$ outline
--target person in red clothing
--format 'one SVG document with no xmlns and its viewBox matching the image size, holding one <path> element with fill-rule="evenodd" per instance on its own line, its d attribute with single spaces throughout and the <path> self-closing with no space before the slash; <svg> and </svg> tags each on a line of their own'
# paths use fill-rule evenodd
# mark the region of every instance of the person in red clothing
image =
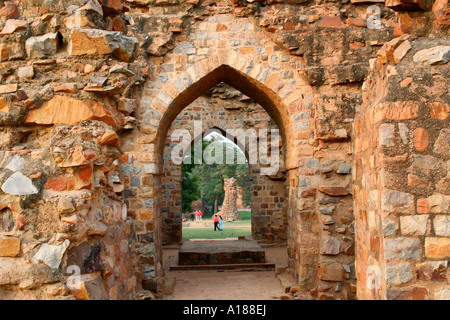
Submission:
<svg viewBox="0 0 450 320">
<path fill-rule="evenodd" d="M 202 219 L 203 214 L 201 210 L 199 210 L 199 220 L 201 223 Z"/>
<path fill-rule="evenodd" d="M 217 228 L 220 232 L 219 226 L 218 228 L 219 221 L 219 217 L 216 215 L 218 214 L 214 215 L 214 221 L 213 219 L 214 223 L 214 230 L 215 232 Z"/>
<path fill-rule="evenodd" d="M 199 211 L 197 210 L 194 212 L 195 216 L 196 223 L 200 222 L 199 221 L 199 216 L 200 218 L 199 213 Z"/>
</svg>

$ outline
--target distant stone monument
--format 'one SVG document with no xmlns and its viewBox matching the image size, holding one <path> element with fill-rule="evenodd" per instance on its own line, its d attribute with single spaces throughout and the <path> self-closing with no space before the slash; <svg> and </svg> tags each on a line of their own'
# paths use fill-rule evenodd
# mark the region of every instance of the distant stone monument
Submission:
<svg viewBox="0 0 450 320">
<path fill-rule="evenodd" d="M 244 207 L 244 201 L 245 191 L 241 186 L 237 186 L 237 208 L 239 209 L 243 209 Z"/>
<path fill-rule="evenodd" d="M 225 195 L 221 211 L 217 214 L 221 215 L 224 221 L 233 221 L 240 220 L 241 218 L 238 211 L 237 204 L 237 189 L 235 183 L 236 181 L 233 177 L 228 179 L 224 179 L 224 187 Z"/>
</svg>

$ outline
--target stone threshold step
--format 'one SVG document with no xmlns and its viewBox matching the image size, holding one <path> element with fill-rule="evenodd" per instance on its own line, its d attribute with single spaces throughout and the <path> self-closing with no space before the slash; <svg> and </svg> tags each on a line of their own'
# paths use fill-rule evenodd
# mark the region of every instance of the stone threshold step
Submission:
<svg viewBox="0 0 450 320">
<path fill-rule="evenodd" d="M 275 271 L 275 264 L 271 263 L 247 263 L 245 264 L 226 264 L 204 265 L 185 265 L 171 266 L 169 271 L 185 271 L 206 270 L 221 270 L 244 271 Z"/>
</svg>

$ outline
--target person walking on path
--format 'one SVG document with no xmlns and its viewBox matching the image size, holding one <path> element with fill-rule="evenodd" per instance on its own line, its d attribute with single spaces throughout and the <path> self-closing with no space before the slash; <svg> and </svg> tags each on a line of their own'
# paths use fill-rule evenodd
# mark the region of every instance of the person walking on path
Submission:
<svg viewBox="0 0 450 320">
<path fill-rule="evenodd" d="M 199 221 L 202 222 L 202 218 L 203 214 L 201 210 L 199 210 Z"/>
<path fill-rule="evenodd" d="M 199 215 L 199 211 L 197 211 L 199 210 L 195 211 L 195 214 L 196 222 L 199 223 L 200 216 Z"/>
<path fill-rule="evenodd" d="M 218 226 L 220 231 L 223 231 L 223 220 L 220 214 L 219 216 L 219 226 Z"/>
<path fill-rule="evenodd" d="M 213 219 L 214 223 L 214 231 L 216 231 L 216 229 L 219 229 L 220 232 L 219 226 L 218 228 L 219 221 L 219 217 L 216 215 L 218 214 L 214 215 L 214 221 Z"/>
</svg>

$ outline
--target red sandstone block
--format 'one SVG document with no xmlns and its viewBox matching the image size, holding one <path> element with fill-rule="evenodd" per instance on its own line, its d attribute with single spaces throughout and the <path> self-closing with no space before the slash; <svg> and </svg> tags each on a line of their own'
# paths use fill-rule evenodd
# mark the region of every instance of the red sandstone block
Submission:
<svg viewBox="0 0 450 320">
<path fill-rule="evenodd" d="M 324 27 L 341 28 L 345 28 L 347 27 L 343 22 L 340 17 L 336 16 L 323 16 L 319 23 L 318 27 Z"/>
<path fill-rule="evenodd" d="M 8 17 L 9 18 L 13 18 L 18 17 L 19 13 L 19 9 L 17 5 L 13 3 L 10 3 L 6 2 L 2 8 L 0 10 L 0 16 Z"/>
<path fill-rule="evenodd" d="M 67 177 L 63 176 L 54 179 L 48 180 L 46 184 L 45 182 L 44 188 L 47 189 L 51 189 L 55 191 L 61 191 L 72 190 L 75 183 L 73 177 Z"/>
<path fill-rule="evenodd" d="M 415 147 L 417 151 L 422 152 L 426 150 L 429 144 L 429 136 L 428 131 L 422 128 L 417 128 L 413 133 L 413 140 Z"/>
<path fill-rule="evenodd" d="M 351 26 L 362 27 L 367 27 L 367 23 L 365 19 L 359 18 L 348 18 L 346 21 L 347 25 Z"/>
<path fill-rule="evenodd" d="M 430 117 L 433 119 L 445 120 L 448 116 L 448 114 L 450 111 L 450 105 L 445 103 L 437 102 L 432 102 L 427 104 L 429 108 L 430 112 Z"/>
</svg>

